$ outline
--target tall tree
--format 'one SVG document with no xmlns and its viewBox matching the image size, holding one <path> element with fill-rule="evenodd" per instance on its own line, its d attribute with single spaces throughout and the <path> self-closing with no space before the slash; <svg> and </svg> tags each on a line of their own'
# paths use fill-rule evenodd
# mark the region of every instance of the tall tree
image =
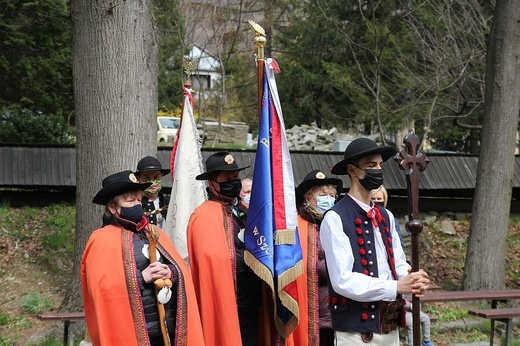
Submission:
<svg viewBox="0 0 520 346">
<path fill-rule="evenodd" d="M 417 0 L 412 2 L 415 8 L 403 17 L 415 43 L 412 59 L 408 59 L 409 66 L 404 66 L 399 62 L 400 68 L 411 71 L 409 84 L 413 98 L 409 105 L 413 110 L 417 133 L 422 135 L 423 144 L 431 136 L 430 142 L 446 150 L 465 151 L 465 143 L 468 139 L 468 129 L 453 125 L 463 121 L 469 128 L 481 124 L 484 106 L 484 85 L 486 41 L 492 14 L 481 5 L 479 0 Z"/>
<path fill-rule="evenodd" d="M 92 231 L 100 227 L 103 210 L 92 203 L 92 198 L 101 187 L 102 179 L 110 174 L 127 169 L 133 170 L 141 157 L 156 154 L 155 122 L 157 110 L 157 37 L 154 26 L 152 2 L 139 0 L 107 1 L 72 0 L 70 3 L 73 27 L 73 67 L 75 106 L 77 127 L 76 164 L 77 170 L 76 189 L 76 251 L 74 261 L 74 273 L 72 283 L 64 302 L 66 310 L 81 310 L 82 304 L 79 278 L 80 260 L 87 240 Z"/>
<path fill-rule="evenodd" d="M 158 49 L 158 62 L 159 66 L 158 75 L 158 100 L 159 110 L 170 114 L 178 108 L 179 114 L 183 95 L 182 89 L 183 81 L 183 71 L 182 66 L 183 58 L 188 52 L 186 48 L 183 44 L 184 36 L 184 27 L 180 7 L 179 0 L 154 0 L 154 11 L 157 24 L 158 40 L 159 44 Z"/>
<path fill-rule="evenodd" d="M 282 73 L 282 77 L 277 80 L 281 99 L 292 100 L 284 105 L 284 119 L 288 127 L 305 123 L 309 124 L 315 121 L 321 126 L 341 124 L 346 128 L 353 118 L 344 111 L 352 105 L 351 97 L 337 88 L 327 71 L 327 65 L 345 63 L 347 51 L 341 35 L 329 21 L 332 16 L 344 14 L 346 9 L 339 10 L 340 5 L 334 7 L 334 1 L 311 0 L 307 2 L 293 1 L 293 10 L 287 27 L 281 29 L 281 33 L 277 38 L 278 43 L 276 47 L 277 56 Z M 341 75 L 347 83 L 352 79 L 349 75 Z"/>
<path fill-rule="evenodd" d="M 417 124 L 416 132 L 423 135 L 424 141 L 430 133 L 437 149 L 464 150 L 468 130 L 453 127 L 455 118 L 473 126 L 478 125 L 483 113 L 483 91 L 485 44 L 490 16 L 479 0 L 457 0 L 367 1 L 310 0 L 297 3 L 289 26 L 281 36 L 281 65 L 285 72 L 279 83 L 281 96 L 288 95 L 293 102 L 283 109 L 288 125 L 316 121 L 370 134 L 377 130 L 382 138 L 389 137 L 404 126 L 407 131 Z M 396 136 L 396 142 L 400 142 L 402 137 Z"/>
<path fill-rule="evenodd" d="M 7 109 L 28 110 L 39 113 L 59 115 L 66 118 L 70 115 L 73 109 L 71 50 L 70 48 L 71 28 L 67 7 L 66 0 L 12 0 L 0 2 L 0 72 L 0 107 L 3 111 Z"/>
<path fill-rule="evenodd" d="M 508 224 L 512 191 L 512 183 L 520 105 L 520 2 L 516 0 L 496 0 L 493 24 L 488 43 L 486 73 L 485 112 L 481 140 L 481 148 L 472 213 L 471 228 L 465 264 L 464 288 L 473 290 L 503 288 L 505 284 L 505 257 L 507 245 Z"/>
</svg>

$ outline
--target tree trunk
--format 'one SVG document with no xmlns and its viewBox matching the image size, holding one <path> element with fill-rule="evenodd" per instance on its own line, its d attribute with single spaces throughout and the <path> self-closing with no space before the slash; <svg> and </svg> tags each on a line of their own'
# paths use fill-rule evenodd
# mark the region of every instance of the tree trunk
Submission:
<svg viewBox="0 0 520 346">
<path fill-rule="evenodd" d="M 516 0 L 497 0 L 495 10 L 493 27 L 488 41 L 486 75 L 485 112 L 481 137 L 481 151 L 478 167 L 470 234 L 465 266 L 464 288 L 470 290 L 501 288 L 505 286 L 505 257 L 507 246 L 508 225 L 512 190 L 512 183 L 516 142 L 516 134 L 519 117 L 520 85 L 520 2 Z"/>
<path fill-rule="evenodd" d="M 152 13 L 153 6 L 150 0 L 124 0 L 102 1 L 72 0 L 70 4 L 73 27 L 73 76 L 77 133 L 76 150 L 77 179 L 76 184 L 76 247 L 73 278 L 63 305 L 63 311 L 82 311 L 81 285 L 79 275 L 81 257 L 90 234 L 102 224 L 103 207 L 92 203 L 93 196 L 101 189 L 104 176 L 124 170 L 135 170 L 139 159 L 147 155 L 156 155 L 157 75 L 157 42 Z"/>
</svg>

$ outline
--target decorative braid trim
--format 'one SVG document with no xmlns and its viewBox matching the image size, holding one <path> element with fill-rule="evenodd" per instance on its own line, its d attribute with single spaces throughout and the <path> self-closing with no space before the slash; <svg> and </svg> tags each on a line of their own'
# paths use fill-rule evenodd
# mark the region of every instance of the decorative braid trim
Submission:
<svg viewBox="0 0 520 346">
<path fill-rule="evenodd" d="M 188 316 L 187 299 L 185 287 L 185 279 L 181 270 L 181 269 L 176 262 L 170 255 L 162 246 L 158 241 L 157 248 L 162 255 L 176 268 L 178 274 L 177 297 L 176 323 L 175 330 L 175 336 L 174 345 L 187 345 L 188 335 L 187 336 L 188 326 Z"/>
<path fill-rule="evenodd" d="M 131 311 L 138 345 L 150 345 L 144 314 L 144 310 L 140 294 L 139 284 L 137 278 L 137 269 L 135 259 L 134 251 L 133 232 L 122 229 L 121 230 L 122 251 L 125 277 Z"/>
<path fill-rule="evenodd" d="M 307 274 L 308 302 L 309 302 L 308 311 L 309 326 L 308 335 L 309 344 L 313 344 L 318 342 L 319 334 L 319 298 L 317 265 L 318 257 L 318 251 L 317 242 L 318 234 L 316 225 L 308 221 L 308 235 L 307 239 L 308 245 L 307 268 Z"/>
</svg>

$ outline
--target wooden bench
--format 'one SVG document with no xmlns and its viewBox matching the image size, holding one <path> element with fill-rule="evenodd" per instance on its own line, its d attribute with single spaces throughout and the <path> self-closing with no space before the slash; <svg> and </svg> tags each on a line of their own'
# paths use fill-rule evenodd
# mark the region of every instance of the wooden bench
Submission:
<svg viewBox="0 0 520 346">
<path fill-rule="evenodd" d="M 520 308 L 503 308 L 501 309 L 473 310 L 469 310 L 468 314 L 488 319 L 490 319 L 492 322 L 496 320 L 502 322 L 506 324 L 506 346 L 511 346 L 512 325 L 512 321 L 514 317 L 520 317 Z M 494 324 L 492 323 L 490 334 L 490 345 L 493 346 L 494 334 Z"/>
<path fill-rule="evenodd" d="M 64 331 L 63 344 L 66 346 L 69 344 L 69 346 L 74 346 L 74 323 L 79 320 L 83 320 L 85 316 L 83 312 L 74 312 L 70 313 L 52 313 L 38 314 L 37 317 L 38 319 L 46 321 L 64 321 Z"/>
<path fill-rule="evenodd" d="M 486 300 L 491 301 L 491 308 L 489 311 L 497 311 L 495 315 L 489 315 L 492 316 L 500 316 L 500 311 L 506 311 L 511 309 L 498 309 L 498 303 L 506 303 L 511 300 L 520 299 L 520 289 L 499 289 L 497 290 L 460 291 L 451 291 L 431 293 L 426 294 L 419 302 L 424 303 L 457 301 L 473 301 Z M 495 320 L 500 320 L 498 317 L 494 318 L 488 317 L 491 321 L 491 330 L 494 334 L 494 324 Z M 490 345 L 493 345 L 493 333 L 492 335 Z M 482 311 L 487 311 L 489 310 L 479 310 Z M 506 333 L 506 339 L 507 337 L 507 331 Z"/>
<path fill-rule="evenodd" d="M 490 290 L 468 291 L 448 291 L 442 292 L 428 293 L 423 297 L 419 299 L 421 303 L 443 302 L 456 301 L 472 301 L 487 300 L 491 301 L 491 308 L 493 309 L 497 308 L 499 302 L 506 303 L 510 300 L 520 299 L 520 289 L 501 289 L 497 290 Z"/>
</svg>

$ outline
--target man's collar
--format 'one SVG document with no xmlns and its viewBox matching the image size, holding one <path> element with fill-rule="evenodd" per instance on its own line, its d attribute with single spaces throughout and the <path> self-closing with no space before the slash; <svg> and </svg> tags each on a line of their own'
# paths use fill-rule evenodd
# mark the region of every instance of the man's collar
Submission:
<svg viewBox="0 0 520 346">
<path fill-rule="evenodd" d="M 372 207 L 371 205 L 368 205 L 362 201 L 358 199 L 349 193 L 347 194 L 364 210 L 368 212 Z"/>
</svg>

